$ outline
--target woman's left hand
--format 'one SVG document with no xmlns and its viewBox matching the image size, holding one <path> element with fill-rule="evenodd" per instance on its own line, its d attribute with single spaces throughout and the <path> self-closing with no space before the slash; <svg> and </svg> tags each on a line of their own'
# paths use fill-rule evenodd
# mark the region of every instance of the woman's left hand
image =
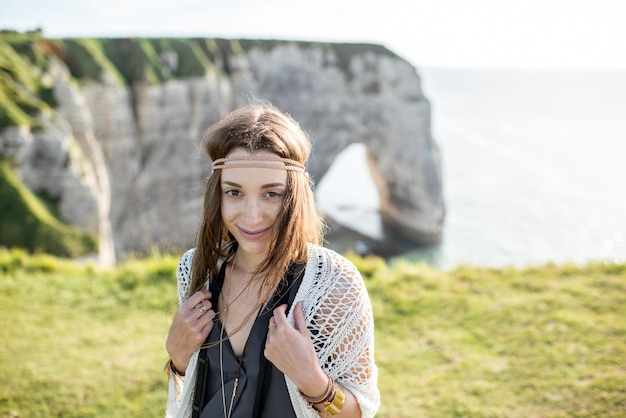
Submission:
<svg viewBox="0 0 626 418">
<path fill-rule="evenodd" d="M 264 353 L 266 358 L 276 366 L 279 370 L 290 378 L 293 382 L 308 398 L 317 399 L 324 395 L 329 383 L 328 376 L 319 365 L 316 353 L 306 325 L 301 301 L 294 306 L 294 316 L 295 328 L 290 325 L 286 317 L 287 305 L 281 305 L 274 310 L 274 315 L 270 320 L 266 344 Z M 342 388 L 345 397 L 345 403 L 338 416 L 345 417 L 362 417 L 361 411 L 358 402 L 352 393 L 344 388 Z M 313 407 L 319 412 L 324 408 L 324 404 L 317 404 Z"/>
<path fill-rule="evenodd" d="M 323 394 L 329 379 L 319 365 L 316 353 L 306 325 L 301 302 L 298 302 L 294 307 L 295 328 L 290 325 L 286 317 L 287 305 L 282 305 L 274 309 L 274 315 L 270 320 L 267 338 L 264 353 L 265 357 L 276 366 L 279 370 L 290 378 L 302 392 L 311 397 L 315 397 Z"/>
</svg>

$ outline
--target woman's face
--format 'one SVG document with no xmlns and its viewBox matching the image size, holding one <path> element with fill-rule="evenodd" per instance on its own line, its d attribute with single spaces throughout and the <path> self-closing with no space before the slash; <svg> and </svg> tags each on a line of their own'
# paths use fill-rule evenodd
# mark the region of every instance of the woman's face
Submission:
<svg viewBox="0 0 626 418">
<path fill-rule="evenodd" d="M 221 172 L 221 213 L 225 226 L 238 242 L 238 251 L 264 258 L 269 252 L 272 234 L 276 219 L 282 208 L 283 198 L 287 189 L 287 171 L 283 169 L 247 167 L 228 168 L 227 162 Z M 239 148 L 229 154 L 228 157 L 278 157 L 269 151 L 260 150 L 250 153 L 247 149 Z"/>
</svg>

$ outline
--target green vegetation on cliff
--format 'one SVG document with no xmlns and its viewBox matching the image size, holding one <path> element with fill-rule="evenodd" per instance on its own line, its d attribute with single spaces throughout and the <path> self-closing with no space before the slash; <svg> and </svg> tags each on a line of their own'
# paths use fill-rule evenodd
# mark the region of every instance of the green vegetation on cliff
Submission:
<svg viewBox="0 0 626 418">
<path fill-rule="evenodd" d="M 24 126 L 38 127 L 34 116 L 56 104 L 53 97 L 51 88 L 42 76 L 47 67 L 47 62 L 45 58 L 45 54 L 39 44 L 40 36 L 36 34 L 25 35 L 0 33 L 0 129 L 9 126 L 19 125 Z"/>
<path fill-rule="evenodd" d="M 114 64 L 107 57 L 101 41 L 94 39 L 68 39 L 52 41 L 55 46 L 55 50 L 67 65 L 72 75 L 78 80 L 101 81 L 106 75 L 110 75 L 110 81 L 116 82 L 120 84 L 124 84 L 124 79 Z"/>
<path fill-rule="evenodd" d="M 0 159 L 0 245 L 7 247 L 16 247 L 26 249 L 31 252 L 42 252 L 60 256 L 75 257 L 91 253 L 97 250 L 97 242 L 94 234 L 63 223 L 53 215 L 42 201 L 24 186 L 14 174 L 7 159 Z"/>
<path fill-rule="evenodd" d="M 71 74 L 78 83 L 106 81 L 112 83 L 131 85 L 138 82 L 157 84 L 174 78 L 200 77 L 217 70 L 211 61 L 230 51 L 219 50 L 222 44 L 201 39 L 154 38 L 52 39 L 43 38 L 40 33 L 23 34 L 12 32 L 0 32 L 0 129 L 10 126 L 24 126 L 39 127 L 36 115 L 56 105 L 47 71 L 53 58 L 65 63 Z"/>
<path fill-rule="evenodd" d="M 488 269 L 464 267 L 448 272 L 440 272 L 422 264 L 399 263 L 387 266 L 381 259 L 351 257 L 362 273 L 371 296 L 376 323 L 376 357 L 380 369 L 379 384 L 383 403 L 378 418 L 449 417 L 622 417 L 626 406 L 626 380 L 624 376 L 626 349 L 626 265 L 592 263 L 585 266 L 547 266 L 524 269 Z M 175 269 L 177 257 L 158 254 L 147 260 L 129 260 L 113 270 L 42 256 L 27 256 L 24 252 L 0 250 L 0 316 L 4 319 L 0 332 L 0 417 L 148 417 L 163 416 L 167 389 L 163 369 L 167 356 L 164 346 L 171 318 L 177 307 Z"/>
<path fill-rule="evenodd" d="M 43 37 L 40 32 L 22 33 L 0 30 L 0 128 L 16 125 L 38 126 L 35 116 L 40 112 L 55 106 L 49 78 L 45 76 L 50 66 L 50 59 L 57 59 L 66 64 L 75 80 L 79 83 L 104 81 L 129 85 L 136 83 L 158 84 L 175 78 L 201 77 L 209 73 L 227 75 L 232 71 L 232 59 L 243 55 L 254 47 L 267 52 L 278 45 L 290 44 L 304 49 L 314 47 L 332 51 L 335 59 L 331 65 L 336 65 L 349 76 L 351 57 L 368 52 L 396 57 L 394 53 L 382 46 L 370 44 L 347 44 L 298 41 L 185 38 L 76 38 L 50 39 Z"/>
</svg>

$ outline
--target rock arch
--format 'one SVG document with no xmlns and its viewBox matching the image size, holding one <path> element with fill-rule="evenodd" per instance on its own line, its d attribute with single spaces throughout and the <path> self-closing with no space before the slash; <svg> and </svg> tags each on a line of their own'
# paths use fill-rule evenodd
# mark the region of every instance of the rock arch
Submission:
<svg viewBox="0 0 626 418">
<path fill-rule="evenodd" d="M 363 143 L 367 149 L 369 170 L 379 190 L 383 225 L 411 241 L 422 245 L 440 241 L 445 213 L 442 191 L 441 165 L 439 150 L 431 135 L 430 124 L 430 104 L 422 92 L 420 79 L 414 67 L 386 49 L 368 48 L 359 52 L 357 45 L 347 51 L 342 48 L 329 49 L 314 45 L 281 44 L 267 50 L 251 48 L 241 68 L 247 75 L 243 84 L 235 84 L 234 91 L 250 90 L 258 97 L 269 100 L 293 115 L 313 139 L 314 153 L 308 164 L 308 169 L 314 179 L 320 179 L 325 175 L 337 154 L 350 144 Z"/>
<path fill-rule="evenodd" d="M 380 204 L 379 193 L 370 173 L 364 144 L 354 143 L 347 146 L 336 156 L 324 177 L 315 182 L 315 191 L 318 207 L 324 215 L 330 228 L 327 235 L 330 245 L 342 251 L 355 248 L 356 240 L 361 241 L 360 247 L 364 248 L 366 243 L 374 241 L 384 241 L 384 235 L 380 215 Z M 337 237 L 345 237 L 342 241 Z M 368 249 L 373 245 L 369 244 Z"/>
</svg>

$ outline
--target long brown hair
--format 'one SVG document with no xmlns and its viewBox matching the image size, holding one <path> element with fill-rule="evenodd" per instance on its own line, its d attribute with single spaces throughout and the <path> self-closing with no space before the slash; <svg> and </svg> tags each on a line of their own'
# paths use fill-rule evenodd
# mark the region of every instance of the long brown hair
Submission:
<svg viewBox="0 0 626 418">
<path fill-rule="evenodd" d="M 311 153 L 311 143 L 307 135 L 292 117 L 268 103 L 256 102 L 233 111 L 208 129 L 202 138 L 202 147 L 213 161 L 225 157 L 236 148 L 271 151 L 281 158 L 288 158 L 304 164 Z M 287 171 L 287 190 L 283 199 L 283 205 L 273 229 L 272 243 L 267 257 L 254 274 L 265 277 L 261 289 L 261 303 L 269 298 L 291 264 L 295 262 L 307 262 L 307 243 L 319 244 L 323 241 L 324 223 L 315 205 L 312 185 L 307 173 Z M 192 293 L 200 289 L 207 282 L 218 275 L 218 261 L 232 256 L 238 247 L 234 237 L 226 230 L 221 214 L 221 170 L 214 170 L 206 183 L 204 198 L 203 213 L 196 239 L 196 250 L 192 265 Z"/>
</svg>

